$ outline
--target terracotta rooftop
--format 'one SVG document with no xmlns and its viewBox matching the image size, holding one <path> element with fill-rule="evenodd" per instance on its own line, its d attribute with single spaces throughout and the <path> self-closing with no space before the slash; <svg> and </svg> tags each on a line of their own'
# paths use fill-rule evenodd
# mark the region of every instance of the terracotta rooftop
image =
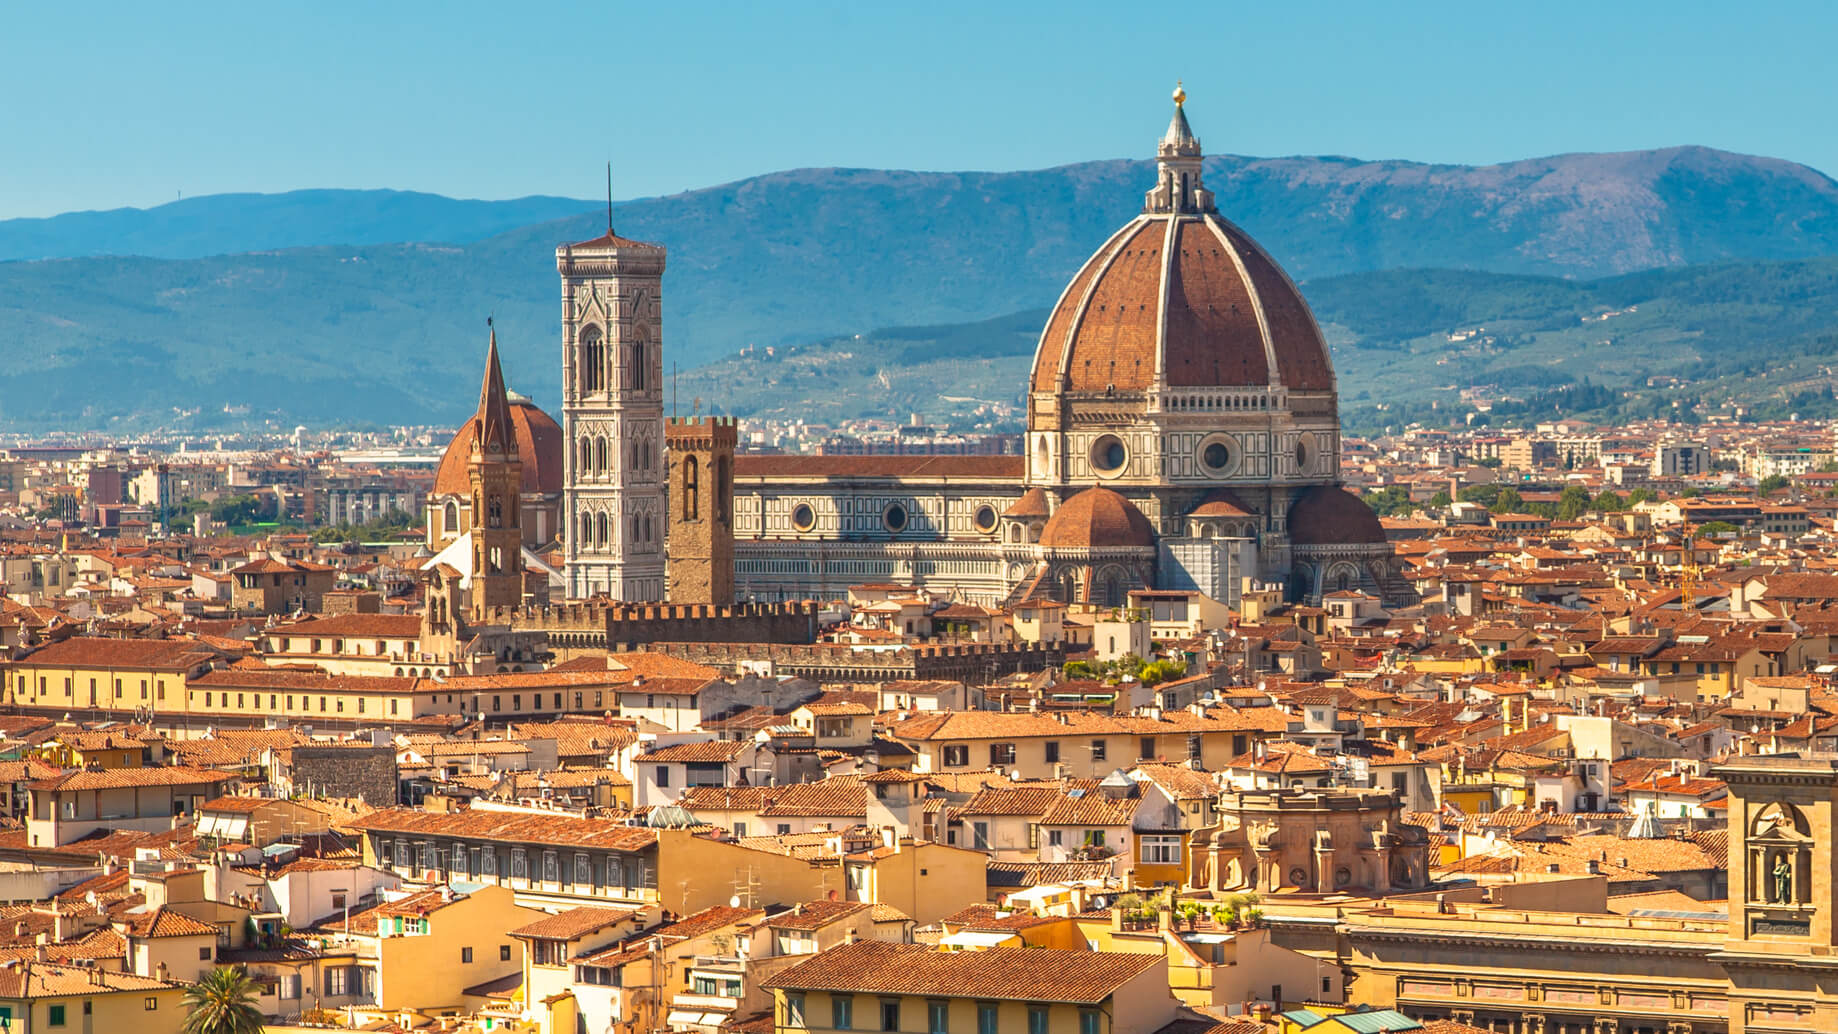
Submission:
<svg viewBox="0 0 1838 1034">
<path fill-rule="evenodd" d="M 1032 1001 L 1047 1000 L 1091 1005 L 1100 1004 L 1133 979 L 1167 962 L 1162 955 L 1112 953 L 1048 948 L 993 948 L 982 951 L 957 953 L 939 951 L 927 945 L 864 941 L 834 947 L 783 971 L 765 982 L 768 989 L 827 990 L 867 994 L 964 997 Z"/>
</svg>

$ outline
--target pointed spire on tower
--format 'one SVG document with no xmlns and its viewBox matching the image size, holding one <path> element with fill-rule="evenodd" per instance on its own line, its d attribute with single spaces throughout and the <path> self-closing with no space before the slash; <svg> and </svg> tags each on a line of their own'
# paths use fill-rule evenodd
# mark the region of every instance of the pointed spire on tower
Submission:
<svg viewBox="0 0 1838 1034">
<path fill-rule="evenodd" d="M 1172 96 L 1176 106 L 1169 125 L 1160 143 L 1158 154 L 1162 158 L 1187 155 L 1200 156 L 1201 145 L 1185 117 L 1184 111 L 1185 91 L 1179 80 Z"/>
<path fill-rule="evenodd" d="M 488 352 L 478 411 L 475 418 L 477 422 L 477 445 L 484 452 L 515 453 L 516 445 L 510 414 L 510 406 L 501 368 L 493 319 L 488 316 L 489 339 Z"/>
</svg>

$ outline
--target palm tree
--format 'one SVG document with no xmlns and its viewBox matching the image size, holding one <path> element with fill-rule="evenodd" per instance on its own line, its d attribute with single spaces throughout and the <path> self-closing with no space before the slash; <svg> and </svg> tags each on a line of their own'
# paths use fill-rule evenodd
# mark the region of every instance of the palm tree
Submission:
<svg viewBox="0 0 1838 1034">
<path fill-rule="evenodd" d="M 254 1003 L 258 997 L 257 986 L 242 966 L 217 968 L 186 990 L 184 997 L 188 1015 L 181 1028 L 183 1034 L 261 1034 L 264 1028 L 264 1016 Z"/>
</svg>

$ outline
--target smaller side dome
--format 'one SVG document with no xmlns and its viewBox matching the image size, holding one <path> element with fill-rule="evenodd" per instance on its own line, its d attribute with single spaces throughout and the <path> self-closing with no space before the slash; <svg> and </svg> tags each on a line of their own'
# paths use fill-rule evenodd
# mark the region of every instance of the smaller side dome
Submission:
<svg viewBox="0 0 1838 1034">
<path fill-rule="evenodd" d="M 1038 486 L 1030 489 L 1004 510 L 1002 516 L 1017 519 L 1046 518 L 1050 516 L 1049 504 L 1044 491 Z"/>
<path fill-rule="evenodd" d="M 1148 519 L 1127 498 L 1100 485 L 1082 490 L 1065 501 L 1046 523 L 1038 544 L 1052 548 L 1155 547 L 1156 538 Z"/>
<path fill-rule="evenodd" d="M 1214 489 L 1187 515 L 1193 517 L 1249 517 L 1254 515 L 1234 493 L 1224 489 Z"/>
<path fill-rule="evenodd" d="M 1371 508 L 1355 495 L 1337 486 L 1318 486 L 1304 491 L 1290 508 L 1288 515 L 1288 530 L 1291 543 L 1298 546 L 1384 544 L 1388 541 L 1381 523 Z"/>
</svg>

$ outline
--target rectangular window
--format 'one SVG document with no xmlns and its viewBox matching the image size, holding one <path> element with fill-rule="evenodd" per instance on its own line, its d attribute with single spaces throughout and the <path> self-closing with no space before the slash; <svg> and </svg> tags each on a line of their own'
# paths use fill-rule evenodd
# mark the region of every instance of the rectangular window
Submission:
<svg viewBox="0 0 1838 1034">
<path fill-rule="evenodd" d="M 500 946 L 500 961 L 511 961 L 511 947 L 508 943 Z"/>
<path fill-rule="evenodd" d="M 978 1002 L 977 1007 L 977 1034 L 998 1034 L 998 1026 L 999 1006 L 992 1002 Z"/>
<path fill-rule="evenodd" d="M 949 1003 L 945 1001 L 932 1000 L 927 1002 L 928 1034 L 948 1034 Z"/>
<path fill-rule="evenodd" d="M 901 1006 L 898 1000 L 880 1002 L 880 1030 L 884 1032 L 898 1032 L 900 1028 L 900 1014 Z"/>
<path fill-rule="evenodd" d="M 987 850 L 989 846 L 988 829 L 988 823 L 979 821 L 972 824 L 972 847 L 979 850 Z"/>
<path fill-rule="evenodd" d="M 1044 747 L 1044 759 L 1046 763 L 1051 764 L 1057 763 L 1060 759 L 1060 745 L 1058 741 L 1047 741 Z"/>
<path fill-rule="evenodd" d="M 344 996 L 347 992 L 349 970 L 342 966 L 328 968 L 324 973 L 326 994 L 333 997 Z"/>
<path fill-rule="evenodd" d="M 66 1006 L 60 1004 L 48 1006 L 48 1025 L 54 1027 L 62 1027 L 66 1025 Z"/>
<path fill-rule="evenodd" d="M 1048 832 L 1048 844 L 1055 847 L 1062 846 L 1063 836 L 1063 831 L 1059 829 L 1050 829 Z"/>
<path fill-rule="evenodd" d="M 1154 737 L 1145 736 L 1140 738 L 1140 742 L 1139 759 L 1152 759 L 1155 755 L 1155 741 Z"/>
<path fill-rule="evenodd" d="M 963 767 L 968 765 L 968 745 L 946 745 L 943 750 L 943 764 L 948 767 Z"/>
<path fill-rule="evenodd" d="M 1016 749 L 1014 743 L 998 743 L 990 745 L 989 752 L 991 766 L 1014 765 L 1016 758 Z"/>
<path fill-rule="evenodd" d="M 656 785 L 661 788 L 666 788 L 670 786 L 670 768 L 666 765 L 658 765 L 656 768 Z"/>
<path fill-rule="evenodd" d="M 785 1022 L 788 1027 L 805 1027 L 804 1007 L 805 1003 L 804 996 L 799 993 L 788 993 L 785 998 Z"/>
<path fill-rule="evenodd" d="M 560 879 L 559 857 L 555 851 L 545 851 L 542 859 L 543 873 L 543 881 L 551 883 L 558 883 Z"/>
<path fill-rule="evenodd" d="M 1028 1034 L 1048 1034 L 1048 1010 L 1046 1006 L 1035 1005 L 1028 1008 L 1028 1017 L 1027 1026 Z"/>
<path fill-rule="evenodd" d="M 574 884 L 583 887 L 591 885 L 593 881 L 592 876 L 593 867 L 589 855 L 582 853 L 577 853 L 574 857 Z"/>
<path fill-rule="evenodd" d="M 1200 758 L 1202 754 L 1202 736 L 1197 733 L 1189 734 L 1187 743 L 1188 757 L 1195 759 Z"/>
<path fill-rule="evenodd" d="M 1090 747 L 1092 759 L 1097 762 L 1105 761 L 1106 757 L 1106 740 L 1100 739 L 1092 739 Z"/>
<path fill-rule="evenodd" d="M 471 964 L 473 961 L 473 949 L 470 947 L 462 947 L 461 952 L 461 960 L 462 964 Z"/>
<path fill-rule="evenodd" d="M 1100 1015 L 1096 1010 L 1084 1009 L 1079 1012 L 1079 1034 L 1100 1034 Z"/>
<path fill-rule="evenodd" d="M 1144 864 L 1177 865 L 1181 860 L 1180 835 L 1145 835 L 1139 838 L 1140 850 L 1140 859 Z"/>
<path fill-rule="evenodd" d="M 852 1029 L 852 1007 L 853 1001 L 850 996 L 839 994 L 831 995 L 832 1027 L 838 1030 L 847 1030 Z"/>
<path fill-rule="evenodd" d="M 511 848 L 510 877 L 515 878 L 528 878 L 528 862 L 526 849 L 521 848 Z"/>
<path fill-rule="evenodd" d="M 496 876 L 498 871 L 498 862 L 495 848 L 487 847 L 482 850 L 480 861 L 482 873 L 487 876 Z"/>
</svg>

